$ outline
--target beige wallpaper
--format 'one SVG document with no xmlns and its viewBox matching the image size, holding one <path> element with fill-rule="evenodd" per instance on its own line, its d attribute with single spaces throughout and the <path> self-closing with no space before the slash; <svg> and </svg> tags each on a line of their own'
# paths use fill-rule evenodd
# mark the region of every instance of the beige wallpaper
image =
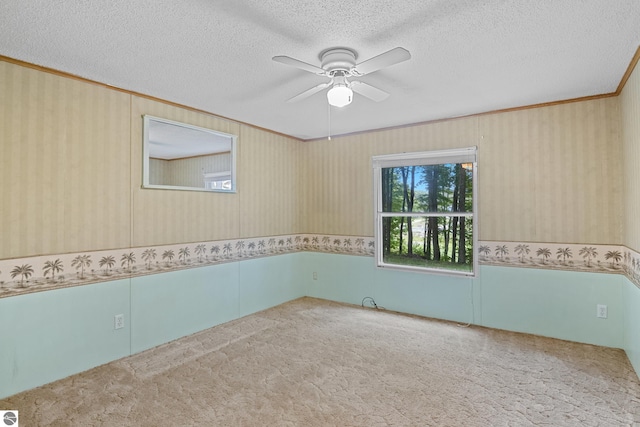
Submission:
<svg viewBox="0 0 640 427">
<path fill-rule="evenodd" d="M 500 114 L 481 116 L 479 126 L 480 240 L 491 240 L 607 244 L 619 244 L 622 240 L 621 208 L 622 204 L 622 156 L 619 129 L 619 112 L 617 100 L 613 97 L 589 101 L 572 103 Z"/>
<path fill-rule="evenodd" d="M 453 120 L 405 128 L 304 143 L 302 167 L 305 172 L 304 231 L 310 233 L 347 234 L 369 236 L 373 234 L 373 202 L 370 158 L 374 155 L 470 146 L 477 145 L 479 149 L 479 216 L 481 240 L 615 244 L 621 241 L 621 165 L 622 157 L 619 130 L 619 113 L 615 97 L 596 100 Z"/>
<path fill-rule="evenodd" d="M 197 156 L 180 159 L 166 160 L 154 158 L 149 158 L 149 185 L 165 185 L 204 188 L 204 180 L 203 173 L 223 172 L 231 170 L 231 154 L 228 152 L 218 154 L 202 156 Z"/>
<path fill-rule="evenodd" d="M 366 236 L 373 236 L 373 190 L 371 157 L 375 155 L 471 146 L 476 144 L 475 136 L 477 128 L 478 118 L 468 118 L 459 120 L 436 123 L 428 126 L 416 126 L 343 137 L 335 137 L 330 141 L 326 139 L 302 143 L 303 151 L 301 162 L 304 182 L 303 215 L 303 229 L 308 233 Z"/>
<path fill-rule="evenodd" d="M 609 244 L 622 244 L 623 173 L 620 165 L 626 163 L 626 244 L 637 249 L 640 245 L 638 177 L 635 163 L 640 159 L 638 114 L 640 85 L 637 70 L 629 81 L 621 98 L 610 98 L 468 118 L 323 140 L 304 142 L 239 123 L 95 85 L 0 61 L 0 216 L 0 259 L 96 250 L 305 233 L 328 235 L 373 236 L 372 155 L 406 151 L 418 151 L 477 145 L 479 149 L 480 211 L 480 240 Z M 142 117 L 144 113 L 238 135 L 237 194 L 142 189 Z"/>
<path fill-rule="evenodd" d="M 299 195 L 305 190 L 300 181 L 300 157 L 303 149 L 300 141 L 248 126 L 242 126 L 239 141 L 239 165 L 237 175 L 238 192 L 242 195 L 239 208 L 240 231 L 237 236 L 243 238 L 247 237 L 280 235 L 303 232 L 299 219 L 304 213 L 300 210 Z"/>
<path fill-rule="evenodd" d="M 204 187 L 204 182 L 203 173 L 223 172 L 231 170 L 231 155 L 229 152 L 213 155 L 192 157 L 184 159 L 177 159 L 168 161 L 170 177 L 168 181 L 163 182 L 170 182 L 174 185 L 192 187 Z M 149 182 L 154 183 L 154 181 Z"/>
<path fill-rule="evenodd" d="M 32 255 L 70 252 L 103 248 L 127 247 L 130 243 L 130 221 L 129 96 L 106 88 L 26 68 L 0 61 L 0 197 L 0 259 Z"/>
<path fill-rule="evenodd" d="M 628 247 L 637 251 L 640 250 L 640 126 L 640 67 L 637 66 L 624 87 L 620 97 L 620 102 L 622 113 L 623 152 L 624 166 L 624 196 L 625 200 L 624 231 L 625 239 L 624 244 Z"/>
<path fill-rule="evenodd" d="M 170 182 L 171 177 L 170 170 L 170 162 L 167 160 L 153 158 L 149 158 L 149 184 L 157 184 L 166 183 Z"/>
<path fill-rule="evenodd" d="M 217 117 L 191 111 L 139 97 L 133 97 L 131 136 L 133 225 L 133 247 L 152 245 L 286 234 L 297 232 L 297 187 L 298 141 L 293 139 Z M 142 118 L 144 114 L 170 119 L 237 135 L 237 194 L 141 189 L 142 165 Z"/>
<path fill-rule="evenodd" d="M 271 235 L 285 235 L 299 231 L 297 202 L 299 185 L 298 179 L 299 141 L 235 122 L 73 79 L 0 61 L 0 219 L 0 259 L 111 249 Z M 145 113 L 238 135 L 238 194 L 142 189 L 142 117 Z"/>
<path fill-rule="evenodd" d="M 227 194 L 169 190 L 141 189 L 142 167 L 142 143 L 143 115 L 150 115 L 238 135 L 240 125 L 233 122 L 132 95 L 131 110 L 131 148 L 132 170 L 131 176 L 132 210 L 132 246 L 146 246 L 162 244 L 231 238 L 237 236 L 239 226 L 237 213 L 238 207 L 238 194 Z"/>
</svg>

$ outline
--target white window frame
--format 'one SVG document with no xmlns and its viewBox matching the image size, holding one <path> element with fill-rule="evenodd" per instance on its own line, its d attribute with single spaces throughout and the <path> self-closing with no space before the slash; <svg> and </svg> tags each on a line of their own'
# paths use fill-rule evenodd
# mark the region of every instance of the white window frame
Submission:
<svg viewBox="0 0 640 427">
<path fill-rule="evenodd" d="M 375 226 L 375 255 L 377 267 L 457 276 L 474 277 L 478 274 L 478 232 L 479 228 L 477 212 L 478 197 L 477 176 L 478 172 L 477 161 L 477 146 L 464 148 L 433 151 L 404 153 L 376 156 L 372 157 L 374 188 Z M 463 216 L 473 218 L 472 242 L 473 246 L 473 263 L 471 272 L 385 263 L 383 259 L 383 221 L 383 217 L 399 217 L 397 216 L 412 217 L 458 217 Z M 382 169 L 394 167 L 434 165 L 439 164 L 449 164 L 452 163 L 472 163 L 472 181 L 473 189 L 472 212 L 465 213 L 459 212 L 426 213 L 422 212 L 405 212 L 401 214 L 397 212 L 383 212 L 382 207 Z"/>
<path fill-rule="evenodd" d="M 224 172 L 203 173 L 204 187 L 205 189 L 216 190 L 231 190 L 232 188 L 231 171 L 222 171 Z"/>
</svg>

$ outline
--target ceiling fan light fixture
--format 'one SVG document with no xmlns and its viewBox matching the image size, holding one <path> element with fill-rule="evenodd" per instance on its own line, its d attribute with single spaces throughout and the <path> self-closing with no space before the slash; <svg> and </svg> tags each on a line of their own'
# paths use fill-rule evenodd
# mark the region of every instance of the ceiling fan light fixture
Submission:
<svg viewBox="0 0 640 427">
<path fill-rule="evenodd" d="M 330 105 L 337 107 L 343 107 L 351 103 L 353 98 L 353 92 L 347 85 L 343 84 L 335 84 L 327 93 L 327 98 Z"/>
</svg>

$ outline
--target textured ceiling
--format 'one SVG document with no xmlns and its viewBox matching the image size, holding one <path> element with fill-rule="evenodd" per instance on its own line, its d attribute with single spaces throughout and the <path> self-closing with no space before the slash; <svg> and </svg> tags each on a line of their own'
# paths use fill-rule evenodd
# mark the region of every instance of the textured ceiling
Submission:
<svg viewBox="0 0 640 427">
<path fill-rule="evenodd" d="M 359 62 L 401 45 L 412 53 L 410 60 L 359 78 L 392 94 L 379 104 L 356 94 L 352 104 L 341 109 L 331 108 L 331 133 L 335 135 L 459 116 L 513 107 L 615 92 L 640 43 L 640 0 L 369 0 L 365 1 L 307 0 L 62 0 L 5 0 L 0 3 L 0 54 L 122 88 L 208 111 L 212 113 L 304 139 L 324 137 L 329 133 L 328 108 L 324 91 L 294 104 L 285 101 L 312 86 L 325 82 L 325 78 L 272 61 L 272 56 L 285 55 L 320 66 L 319 52 L 331 47 L 344 46 L 357 51 Z"/>
</svg>

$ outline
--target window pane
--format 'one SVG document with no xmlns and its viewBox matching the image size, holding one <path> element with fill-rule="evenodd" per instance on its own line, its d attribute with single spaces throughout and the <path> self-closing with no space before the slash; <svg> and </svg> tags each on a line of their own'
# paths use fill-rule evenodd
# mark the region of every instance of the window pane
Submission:
<svg viewBox="0 0 640 427">
<path fill-rule="evenodd" d="M 472 198 L 473 192 L 473 164 L 469 163 L 459 164 L 444 164 L 382 168 L 382 212 L 426 212 L 430 213 L 445 212 L 473 212 L 473 204 Z"/>
<path fill-rule="evenodd" d="M 456 216 L 446 217 L 417 217 L 409 218 L 400 216 L 382 217 L 382 232 L 383 262 L 389 264 L 448 270 L 454 270 L 467 273 L 473 272 L 473 219 L 469 217 Z"/>
</svg>

